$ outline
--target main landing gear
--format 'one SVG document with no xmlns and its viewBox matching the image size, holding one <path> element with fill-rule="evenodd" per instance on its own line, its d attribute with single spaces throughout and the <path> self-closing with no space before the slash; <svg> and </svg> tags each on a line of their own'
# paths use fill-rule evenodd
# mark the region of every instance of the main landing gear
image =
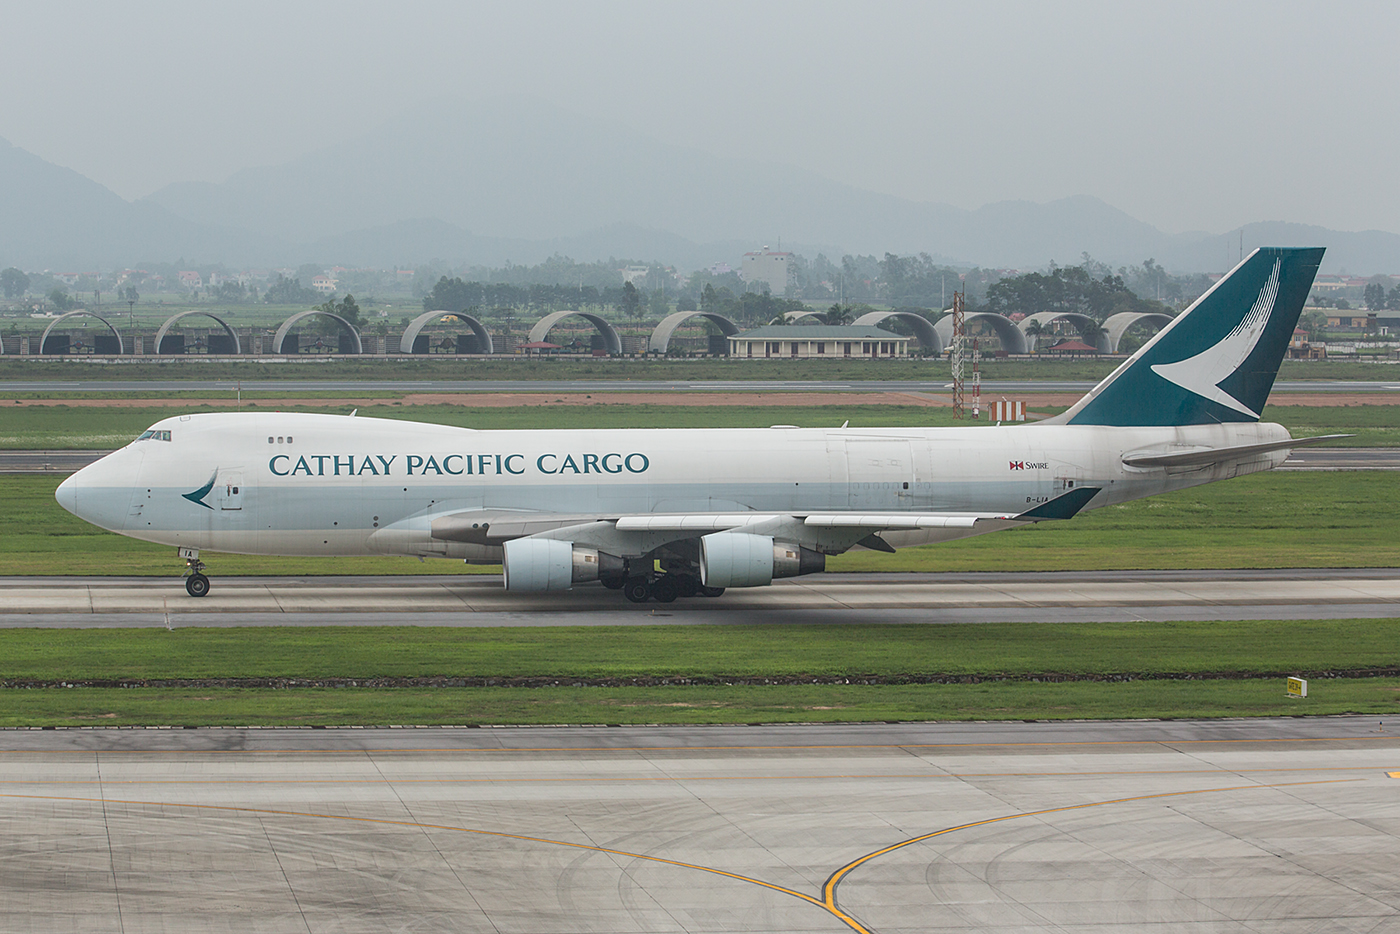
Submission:
<svg viewBox="0 0 1400 934">
<path fill-rule="evenodd" d="M 180 548 L 180 556 L 186 559 L 187 571 L 186 569 L 185 586 L 188 594 L 193 597 L 203 597 L 208 594 L 210 587 L 210 580 L 204 573 L 205 565 L 199 558 L 199 553 L 197 549 Z"/>
<path fill-rule="evenodd" d="M 624 579 L 620 586 L 629 602 L 643 603 L 650 599 L 663 603 L 672 603 L 679 597 L 692 597 L 696 596 L 717 597 L 723 594 L 724 588 L 702 586 L 697 577 L 672 573 L 667 573 L 652 579 L 639 576 Z M 608 586 L 612 586 L 610 582 L 604 582 Z"/>
</svg>

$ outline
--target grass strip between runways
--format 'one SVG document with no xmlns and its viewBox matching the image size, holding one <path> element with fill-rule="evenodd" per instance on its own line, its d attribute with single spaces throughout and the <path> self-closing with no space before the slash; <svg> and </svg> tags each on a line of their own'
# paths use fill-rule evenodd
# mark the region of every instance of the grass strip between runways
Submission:
<svg viewBox="0 0 1400 934">
<path fill-rule="evenodd" d="M 1308 699 L 1287 698 L 1281 679 L 1045 683 L 1027 682 L 986 682 L 981 684 L 705 686 L 662 688 L 557 687 L 524 690 L 515 688 L 377 689 L 151 689 L 81 688 L 0 692 L 0 727 L 177 725 L 182 726 L 294 726 L 622 724 L 659 724 L 1164 718 L 1368 714 L 1390 721 L 1400 713 L 1400 678 L 1358 678 L 1311 682 Z"/>
<path fill-rule="evenodd" d="M 113 725 L 292 725 L 789 722 L 886 720 L 1189 717 L 1341 713 L 1400 714 L 1400 619 L 1385 620 L 1181 622 L 1176 623 L 673 627 L 461 628 L 397 627 L 1 631 L 0 726 Z M 1283 694 L 1286 673 L 1310 677 L 1310 698 L 1292 701 Z"/>
<path fill-rule="evenodd" d="M 296 627 L 0 630 L 0 684 L 99 683 L 194 680 L 204 682 L 262 680 L 308 682 L 331 679 L 404 683 L 415 680 L 497 679 L 500 685 L 579 681 L 601 685 L 668 682 L 861 681 L 892 683 L 949 680 L 1028 679 L 1202 678 L 1271 676 L 1283 673 L 1387 672 L 1400 666 L 1400 619 L 1182 622 L 802 625 L 529 627 Z"/>
</svg>

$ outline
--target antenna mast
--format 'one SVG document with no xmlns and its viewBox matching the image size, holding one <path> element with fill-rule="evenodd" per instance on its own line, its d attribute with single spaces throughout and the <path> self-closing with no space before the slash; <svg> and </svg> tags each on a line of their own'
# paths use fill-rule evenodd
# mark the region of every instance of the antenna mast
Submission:
<svg viewBox="0 0 1400 934">
<path fill-rule="evenodd" d="M 950 353 L 953 393 L 953 419 L 961 420 L 964 416 L 963 349 L 965 334 L 964 309 L 964 293 L 956 290 L 953 294 L 952 315 L 953 326 Z"/>
</svg>

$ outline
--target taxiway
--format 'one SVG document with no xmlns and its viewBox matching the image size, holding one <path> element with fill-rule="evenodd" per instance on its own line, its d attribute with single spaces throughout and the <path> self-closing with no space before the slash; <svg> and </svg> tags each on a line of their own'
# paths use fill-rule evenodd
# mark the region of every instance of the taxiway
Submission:
<svg viewBox="0 0 1400 934">
<path fill-rule="evenodd" d="M 1097 723 L 1007 723 L 644 728 L 261 730 L 244 729 L 3 731 L 0 742 L 0 929 L 33 932 L 229 931 L 678 932 L 1082 932 L 1151 927 L 1157 931 L 1390 931 L 1400 908 L 1400 740 L 1371 718 Z"/>
<path fill-rule="evenodd" d="M 0 628 L 101 628 L 161 626 L 372 625 L 500 626 L 809 623 L 856 625 L 875 623 L 1070 622 L 1157 620 L 1392 618 L 1400 615 L 1400 570 L 1384 568 L 928 574 L 823 574 L 775 582 L 771 587 L 730 591 L 718 598 L 689 598 L 669 604 L 630 604 L 617 592 L 587 583 L 569 592 L 522 594 L 505 592 L 498 575 L 390 577 L 216 577 L 209 596 L 197 599 L 186 595 L 179 578 L 0 578 Z"/>
</svg>

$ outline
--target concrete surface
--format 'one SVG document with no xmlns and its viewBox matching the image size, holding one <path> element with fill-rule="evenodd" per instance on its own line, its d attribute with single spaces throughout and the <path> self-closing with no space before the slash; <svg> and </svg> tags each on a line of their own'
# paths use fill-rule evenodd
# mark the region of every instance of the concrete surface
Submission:
<svg viewBox="0 0 1400 934">
<path fill-rule="evenodd" d="M 505 592 L 498 576 L 221 578 L 214 567 L 211 594 L 199 599 L 188 597 L 179 578 L 0 578 L 0 627 L 75 627 L 179 625 L 504 625 L 731 624 L 761 622 L 824 622 L 852 624 L 894 622 L 1081 621 L 1128 619 L 1296 619 L 1400 616 L 1400 569 L 1114 572 L 923 574 L 823 574 L 775 582 L 771 587 L 728 591 L 720 598 L 689 598 L 669 604 L 633 604 L 596 584 L 580 585 L 568 593 L 517 594 Z"/>
<path fill-rule="evenodd" d="M 1400 741 L 1370 718 L 1194 722 L 947 724 L 653 728 L 320 730 L 90 730 L 0 731 L 0 930 L 34 932 L 576 932 L 1109 932 L 1392 932 L 1400 928 L 1400 797 Z"/>
</svg>

